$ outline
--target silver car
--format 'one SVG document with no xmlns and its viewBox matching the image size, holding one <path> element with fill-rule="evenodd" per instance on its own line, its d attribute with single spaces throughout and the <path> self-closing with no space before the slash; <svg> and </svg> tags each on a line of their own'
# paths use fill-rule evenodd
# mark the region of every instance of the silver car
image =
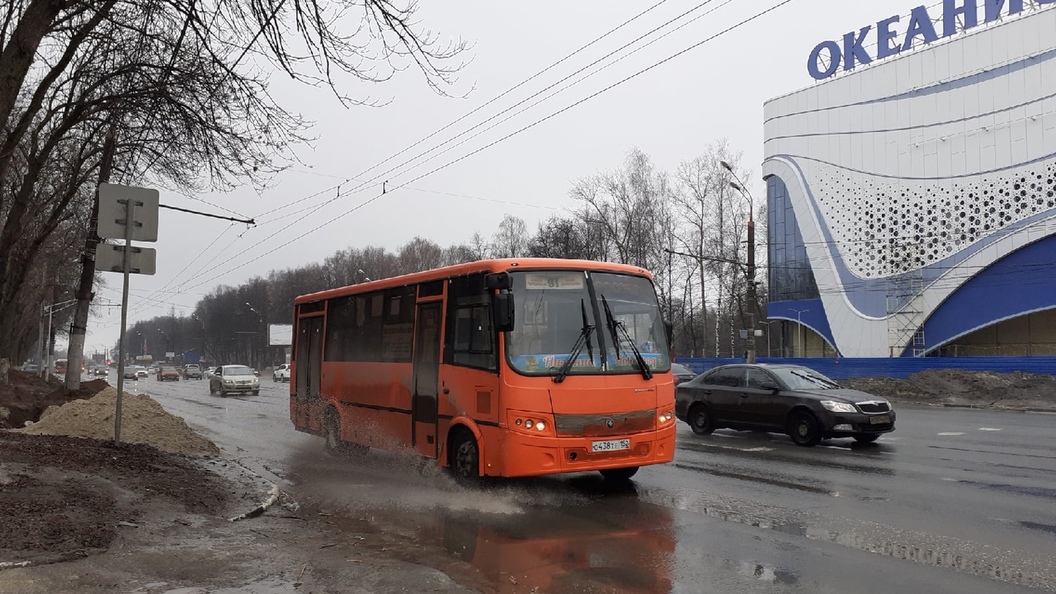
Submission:
<svg viewBox="0 0 1056 594">
<path fill-rule="evenodd" d="M 259 378 L 253 369 L 244 365 L 224 365 L 217 368 L 209 380 L 211 394 L 219 393 L 223 397 L 229 393 L 250 392 L 254 395 L 259 395 L 260 387 Z"/>
</svg>

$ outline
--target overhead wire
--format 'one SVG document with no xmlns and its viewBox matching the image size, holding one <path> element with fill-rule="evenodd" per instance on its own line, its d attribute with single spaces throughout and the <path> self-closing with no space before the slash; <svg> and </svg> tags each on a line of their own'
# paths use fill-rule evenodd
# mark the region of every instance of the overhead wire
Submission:
<svg viewBox="0 0 1056 594">
<path fill-rule="evenodd" d="M 626 20 L 527 78 L 484 103 L 406 147 L 368 168 L 355 176 L 350 179 L 357 179 L 390 161 L 409 151 L 459 123 L 563 63 L 619 30 L 667 2 L 669 0 L 661 0 Z M 259 214 L 259 218 L 286 208 L 322 193 L 332 190 L 336 187 L 332 186 L 311 196 Z M 378 179 L 376 175 L 371 181 Z"/>
<path fill-rule="evenodd" d="M 668 62 L 684 54 L 770 13 L 784 6 L 794 0 L 782 0 L 776 4 L 736 23 L 720 31 L 634 73 L 593 93 L 496 140 L 420 175 L 394 188 L 399 189 L 435 173 L 496 145 L 582 104 Z M 235 267 L 203 280 L 189 288 L 193 288 L 217 279 L 244 266 L 261 259 L 345 217 L 385 196 L 389 191 L 360 202 L 348 210 L 269 250 Z M 248 249 L 234 257 L 247 253 Z"/>
<path fill-rule="evenodd" d="M 376 175 L 368 181 L 375 182 L 392 174 L 396 176 L 402 175 L 436 158 L 497 127 L 572 87 L 644 49 L 675 32 L 729 4 L 735 0 L 725 0 L 719 5 L 687 21 L 582 77 L 566 85 L 523 108 L 513 111 L 527 102 L 568 81 L 596 65 L 607 60 L 644 39 L 710 4 L 716 0 L 704 0 L 698 4 L 599 58 L 514 104 L 452 137 Z M 335 197 L 321 204 L 307 207 L 270 220 L 262 221 L 261 225 L 279 221 L 313 209 L 321 208 L 349 194 L 355 193 L 363 189 L 362 185 L 343 193 L 339 192 Z M 507 116 L 497 122 L 428 158 L 417 164 L 411 165 L 416 161 L 493 121 L 503 115 Z M 405 166 L 409 166 L 407 170 L 399 172 Z"/>
<path fill-rule="evenodd" d="M 483 109 L 573 57 L 667 2 L 667 0 L 661 0 L 609 30 L 495 97 L 421 139 L 369 168 L 359 175 L 348 178 L 344 178 L 345 182 L 357 180 L 367 173 L 418 146 Z M 257 216 L 263 216 L 289 207 L 296 204 L 324 194 L 336 188 L 339 198 L 341 184 L 311 194 L 306 197 L 265 212 Z M 259 37 L 259 31 L 240 54 L 236 64 L 245 56 L 248 50 Z M 371 184 L 371 179 L 360 184 L 357 189 L 368 189 L 382 184 L 375 183 Z M 281 0 L 276 9 L 262 27 L 261 32 L 273 18 L 285 0 Z M 182 275 L 182 270 L 174 280 Z M 221 251 L 226 251 L 232 244 Z M 270 239 L 273 235 L 264 239 Z"/>
</svg>

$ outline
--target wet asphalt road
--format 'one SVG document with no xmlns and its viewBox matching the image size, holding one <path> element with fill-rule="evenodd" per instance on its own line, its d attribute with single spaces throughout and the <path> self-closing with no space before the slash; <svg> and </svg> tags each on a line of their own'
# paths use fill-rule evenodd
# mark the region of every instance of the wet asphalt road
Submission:
<svg viewBox="0 0 1056 594">
<path fill-rule="evenodd" d="M 350 516 L 365 517 L 447 550 L 451 556 L 470 561 L 501 591 L 519 592 L 532 583 L 543 592 L 951 592 L 968 593 L 1056 591 L 1056 415 L 900 407 L 897 430 L 871 445 L 851 447 L 852 440 L 830 440 L 815 448 L 799 448 L 783 435 L 727 431 L 700 438 L 680 424 L 675 463 L 641 469 L 631 485 L 614 489 L 592 474 L 493 482 L 484 491 L 465 491 L 429 465 L 421 472 L 409 456 L 375 451 L 358 460 L 336 460 L 324 454 L 321 439 L 294 431 L 288 419 L 288 386 L 264 378 L 260 395 L 222 398 L 208 394 L 207 382 L 194 380 L 163 384 L 152 379 L 130 382 L 125 389 L 146 391 L 237 460 L 291 491 L 332 498 Z"/>
</svg>

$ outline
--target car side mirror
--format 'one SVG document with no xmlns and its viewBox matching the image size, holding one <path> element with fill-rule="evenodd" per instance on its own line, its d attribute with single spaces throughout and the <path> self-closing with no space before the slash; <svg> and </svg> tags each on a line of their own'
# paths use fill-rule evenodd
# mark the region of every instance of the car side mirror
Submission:
<svg viewBox="0 0 1056 594">
<path fill-rule="evenodd" d="M 780 391 L 780 387 L 775 383 L 770 381 L 760 383 L 760 389 L 764 390 L 768 390 L 774 392 Z"/>
</svg>

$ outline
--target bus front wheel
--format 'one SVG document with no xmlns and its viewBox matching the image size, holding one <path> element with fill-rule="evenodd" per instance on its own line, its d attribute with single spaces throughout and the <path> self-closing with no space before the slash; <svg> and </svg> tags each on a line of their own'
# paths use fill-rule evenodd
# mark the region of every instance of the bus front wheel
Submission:
<svg viewBox="0 0 1056 594">
<path fill-rule="evenodd" d="M 479 449 L 474 436 L 470 431 L 462 429 L 454 439 L 450 451 L 449 467 L 457 480 L 465 485 L 479 480 Z"/>
<path fill-rule="evenodd" d="M 599 470 L 605 480 L 612 481 L 627 481 L 636 474 L 639 469 L 638 467 L 629 467 L 625 468 L 620 468 Z"/>
</svg>

